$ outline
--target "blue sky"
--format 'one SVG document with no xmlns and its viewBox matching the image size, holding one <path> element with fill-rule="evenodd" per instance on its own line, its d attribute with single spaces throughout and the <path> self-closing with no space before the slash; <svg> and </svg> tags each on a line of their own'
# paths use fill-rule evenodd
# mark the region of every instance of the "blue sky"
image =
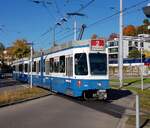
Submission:
<svg viewBox="0 0 150 128">
<path fill-rule="evenodd" d="M 66 16 L 66 13 L 70 12 L 74 12 L 78 10 L 92 0 L 38 0 L 40 1 L 45 1 L 38 4 L 31 1 L 33 0 L 0 0 L 0 42 L 4 43 L 5 47 L 11 46 L 13 42 L 17 39 L 25 39 L 29 42 L 34 42 L 34 47 L 39 50 L 40 48 L 46 49 L 50 47 L 52 43 L 52 28 L 54 27 L 55 23 L 59 22 L 62 17 Z M 94 33 L 102 37 L 108 37 L 112 32 L 118 33 L 119 29 L 119 15 L 114 16 L 110 19 L 98 22 L 94 25 L 90 26 L 92 24 L 99 20 L 100 20 L 115 13 L 119 10 L 119 0 L 93 0 L 93 2 L 86 8 L 79 12 L 83 13 L 87 16 L 81 17 L 76 17 L 77 22 L 78 30 L 82 24 L 86 24 L 88 27 L 84 33 L 83 39 L 87 39 L 91 37 Z M 144 18 L 146 18 L 142 11 L 142 7 L 147 5 L 150 0 L 146 0 L 148 1 L 143 3 L 125 12 L 124 17 L 124 26 L 131 24 L 137 26 L 141 24 Z M 56 42 L 59 43 L 66 42 L 73 39 L 73 35 L 65 37 L 67 35 L 73 32 L 73 25 L 74 17 L 70 17 L 67 22 L 61 25 L 56 27 Z M 123 8 L 127 8 L 145 0 L 123 0 Z M 49 30 L 44 36 L 40 36 L 44 33 Z"/>
</svg>

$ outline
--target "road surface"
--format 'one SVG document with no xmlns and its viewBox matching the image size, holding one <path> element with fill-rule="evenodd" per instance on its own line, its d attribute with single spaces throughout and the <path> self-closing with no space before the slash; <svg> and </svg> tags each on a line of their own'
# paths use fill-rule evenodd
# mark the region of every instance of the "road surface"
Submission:
<svg viewBox="0 0 150 128">
<path fill-rule="evenodd" d="M 62 95 L 58 94 L 51 95 L 46 97 L 26 102 L 19 104 L 6 107 L 0 108 L 0 128 L 115 128 L 117 127 L 119 123 L 121 118 L 125 112 L 126 109 L 131 101 L 131 97 L 130 93 L 124 92 L 119 92 L 119 95 L 114 91 L 110 97 L 111 101 L 112 102 L 96 101 L 81 101 L 77 99 Z M 112 96 L 115 95 L 117 96 Z"/>
</svg>

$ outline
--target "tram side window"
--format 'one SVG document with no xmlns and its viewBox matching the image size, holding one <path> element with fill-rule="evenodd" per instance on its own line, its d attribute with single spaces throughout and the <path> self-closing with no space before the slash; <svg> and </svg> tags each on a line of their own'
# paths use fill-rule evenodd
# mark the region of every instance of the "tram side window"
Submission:
<svg viewBox="0 0 150 128">
<path fill-rule="evenodd" d="M 75 74 L 78 75 L 88 75 L 87 61 L 87 58 L 85 53 L 77 53 L 79 54 L 75 54 Z"/>
<path fill-rule="evenodd" d="M 59 69 L 60 73 L 64 73 L 65 71 L 65 56 L 60 56 L 59 67 Z"/>
<path fill-rule="evenodd" d="M 23 64 L 19 64 L 19 72 L 22 72 L 23 70 Z"/>
<path fill-rule="evenodd" d="M 16 65 L 15 68 L 15 69 L 18 73 L 19 69 L 19 65 Z"/>
<path fill-rule="evenodd" d="M 39 68 L 40 61 L 37 61 L 36 64 L 36 73 L 38 74 L 40 69 Z"/>
<path fill-rule="evenodd" d="M 28 72 L 32 71 L 31 70 L 31 63 L 29 63 L 28 66 Z"/>
<path fill-rule="evenodd" d="M 73 58 L 71 57 L 67 57 L 66 60 L 66 75 L 69 76 L 73 76 Z"/>
<path fill-rule="evenodd" d="M 49 61 L 50 66 L 49 64 L 50 69 L 50 73 L 52 73 L 54 68 L 53 66 L 54 64 L 54 58 L 50 58 Z"/>
<path fill-rule="evenodd" d="M 45 64 L 45 73 L 48 74 L 49 74 L 49 67 L 50 69 L 49 65 L 49 61 L 46 61 Z"/>
<path fill-rule="evenodd" d="M 59 71 L 59 61 L 55 61 L 54 64 L 54 72 L 58 73 Z"/>
<path fill-rule="evenodd" d="M 34 61 L 32 65 L 32 72 L 36 72 L 36 61 Z"/>
<path fill-rule="evenodd" d="M 28 72 L 28 64 L 25 64 L 25 72 Z"/>
<path fill-rule="evenodd" d="M 13 71 L 16 71 L 15 66 L 14 64 L 13 67 Z"/>
</svg>

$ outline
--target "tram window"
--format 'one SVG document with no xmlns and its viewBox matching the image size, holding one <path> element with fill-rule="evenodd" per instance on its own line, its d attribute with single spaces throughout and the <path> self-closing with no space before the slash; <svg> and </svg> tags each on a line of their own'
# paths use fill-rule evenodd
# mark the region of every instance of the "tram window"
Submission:
<svg viewBox="0 0 150 128">
<path fill-rule="evenodd" d="M 59 71 L 59 61 L 55 61 L 57 62 L 54 62 L 54 72 L 58 73 Z"/>
<path fill-rule="evenodd" d="M 19 72 L 19 65 L 14 66 L 17 68 L 15 68 L 17 72 L 18 70 Z"/>
<path fill-rule="evenodd" d="M 29 63 L 28 66 L 28 72 L 32 71 L 31 70 L 31 63 Z"/>
<path fill-rule="evenodd" d="M 73 76 L 73 58 L 72 57 L 68 57 L 67 59 L 66 57 L 66 75 L 69 76 Z"/>
<path fill-rule="evenodd" d="M 42 66 L 42 69 L 44 73 L 45 71 L 45 61 L 44 59 Z"/>
<path fill-rule="evenodd" d="M 90 67 L 91 75 L 105 75 L 107 72 L 107 58 L 106 54 L 96 53 L 90 53 L 89 56 L 90 63 Z"/>
<path fill-rule="evenodd" d="M 16 71 L 15 66 L 14 64 L 13 67 L 13 71 Z"/>
<path fill-rule="evenodd" d="M 88 75 L 87 61 L 87 58 L 85 53 L 77 53 L 79 54 L 75 54 L 75 74 L 78 75 Z"/>
<path fill-rule="evenodd" d="M 23 70 L 23 64 L 19 64 L 19 72 L 22 72 Z"/>
<path fill-rule="evenodd" d="M 39 71 L 39 63 L 41 62 L 37 61 L 36 64 L 36 72 L 38 75 Z"/>
<path fill-rule="evenodd" d="M 65 71 L 65 56 L 60 56 L 59 67 L 59 71 L 62 73 L 66 72 Z"/>
<path fill-rule="evenodd" d="M 35 60 L 32 64 L 32 72 L 36 72 L 36 62 Z"/>
<path fill-rule="evenodd" d="M 40 73 L 41 71 L 41 61 L 39 59 L 39 65 L 38 63 L 39 71 Z"/>
<path fill-rule="evenodd" d="M 54 62 L 54 58 L 50 58 L 49 61 L 50 66 L 49 64 L 50 70 L 51 74 L 53 71 L 54 66 L 53 68 Z"/>
<path fill-rule="evenodd" d="M 45 73 L 48 74 L 49 74 L 49 67 L 50 69 L 49 65 L 49 61 L 46 61 L 45 64 Z"/>
<path fill-rule="evenodd" d="M 28 64 L 25 64 L 25 68 L 24 66 L 25 69 L 25 72 L 28 72 Z"/>
</svg>

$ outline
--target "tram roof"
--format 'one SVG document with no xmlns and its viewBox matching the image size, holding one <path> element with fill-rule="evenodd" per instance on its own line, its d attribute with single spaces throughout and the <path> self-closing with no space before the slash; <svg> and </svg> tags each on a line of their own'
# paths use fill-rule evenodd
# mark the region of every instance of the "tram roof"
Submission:
<svg viewBox="0 0 150 128">
<path fill-rule="evenodd" d="M 71 48 L 79 47 L 82 46 L 80 47 L 84 46 L 88 46 L 91 40 L 89 39 L 87 40 L 73 41 L 69 41 L 69 42 L 54 46 L 47 50 L 44 50 L 43 53 L 45 55 L 50 54 L 48 53 L 53 53 L 58 51 L 65 50 Z M 41 51 L 42 52 L 35 53 L 34 57 L 36 57 L 41 56 L 39 55 L 43 52 Z"/>
</svg>

